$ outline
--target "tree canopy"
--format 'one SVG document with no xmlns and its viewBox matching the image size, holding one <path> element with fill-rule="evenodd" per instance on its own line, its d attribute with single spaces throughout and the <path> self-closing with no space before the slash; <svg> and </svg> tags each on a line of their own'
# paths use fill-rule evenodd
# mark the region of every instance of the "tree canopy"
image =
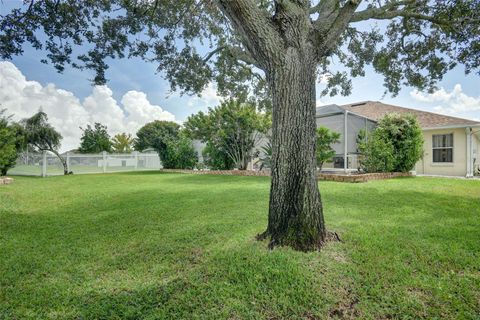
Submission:
<svg viewBox="0 0 480 320">
<path fill-rule="evenodd" d="M 159 152 L 160 156 L 166 151 L 168 141 L 178 138 L 180 127 L 177 123 L 170 121 L 164 121 L 156 120 L 146 124 L 137 131 L 135 140 L 134 145 L 135 150 L 142 151 L 148 148 L 152 148 Z"/>
<path fill-rule="evenodd" d="M 335 155 L 335 151 L 332 147 L 333 144 L 340 142 L 340 134 L 325 127 L 319 127 L 317 130 L 316 149 L 316 153 L 317 165 L 321 171 L 324 162 L 330 159 Z"/>
<path fill-rule="evenodd" d="M 133 146 L 134 140 L 131 135 L 132 134 L 123 133 L 119 133 L 121 134 L 116 134 L 112 139 L 112 145 L 114 152 L 121 153 L 128 153 L 132 152 L 132 148 Z"/>
<path fill-rule="evenodd" d="M 49 123 L 47 114 L 40 109 L 36 114 L 29 118 L 22 120 L 22 125 L 23 125 L 26 143 L 36 152 L 49 151 L 56 155 L 64 167 L 64 173 L 65 175 L 69 174 L 68 167 L 65 159 L 59 152 L 61 145 L 62 135 Z"/>
<path fill-rule="evenodd" d="M 93 128 L 89 123 L 85 129 L 79 128 L 83 131 L 81 139 L 80 146 L 77 150 L 81 153 L 89 153 L 112 152 L 112 143 L 110 139 L 110 135 L 108 133 L 108 127 L 99 123 L 94 123 Z"/>
<path fill-rule="evenodd" d="M 0 175 L 6 175 L 8 170 L 14 166 L 18 157 L 18 153 L 23 146 L 23 133 L 20 126 L 14 123 L 11 123 L 11 116 L 5 115 L 7 109 L 0 109 Z"/>
<path fill-rule="evenodd" d="M 285 50 L 290 44 L 287 35 L 294 30 L 289 21 L 295 21 L 308 31 L 302 36 L 316 47 L 318 60 L 318 73 L 328 78 L 325 94 L 348 94 L 351 90 L 350 77 L 364 76 L 365 65 L 372 65 L 375 70 L 384 76 L 385 89 L 396 94 L 404 83 L 422 89 L 432 89 L 444 73 L 459 63 L 465 65 L 465 72 L 478 71 L 480 60 L 479 2 L 468 0 L 447 1 L 433 0 L 277 0 L 205 1 L 187 0 L 153 1 L 149 0 L 129 1 L 122 0 L 96 1 L 32 1 L 22 7 L 2 14 L 0 22 L 0 57 L 6 60 L 23 53 L 25 43 L 47 52 L 43 62 L 50 63 L 60 72 L 68 65 L 82 69 L 91 69 L 96 73 L 93 82 L 102 84 L 106 82 L 107 59 L 137 56 L 157 64 L 164 77 L 169 80 L 173 88 L 189 93 L 199 93 L 211 80 L 217 83 L 219 92 L 225 95 L 253 95 L 265 98 L 266 81 L 261 70 L 266 70 L 268 59 L 260 50 L 265 44 L 276 48 L 277 54 L 285 54 Z M 347 70 L 334 70 L 332 61 L 340 62 Z M 89 43 L 86 49 L 77 54 L 74 47 Z M 362 24 L 363 21 L 379 21 L 381 24 Z M 254 34 L 258 36 L 257 43 L 252 39 Z"/>
<path fill-rule="evenodd" d="M 214 108 L 209 108 L 207 113 L 202 112 L 189 116 L 185 124 L 185 130 L 190 137 L 210 144 L 210 146 L 224 153 L 228 156 L 238 169 L 245 170 L 252 157 L 252 150 L 260 141 L 272 124 L 269 115 L 257 112 L 255 105 L 248 103 L 244 103 L 238 100 L 229 100 Z"/>
<path fill-rule="evenodd" d="M 48 124 L 48 117 L 46 113 L 40 110 L 35 114 L 31 117 L 23 120 L 27 143 L 33 147 L 34 147 L 37 152 L 41 151 L 45 151 L 58 152 L 61 145 L 61 141 L 63 138 L 61 134 L 53 128 L 49 122 Z"/>
</svg>

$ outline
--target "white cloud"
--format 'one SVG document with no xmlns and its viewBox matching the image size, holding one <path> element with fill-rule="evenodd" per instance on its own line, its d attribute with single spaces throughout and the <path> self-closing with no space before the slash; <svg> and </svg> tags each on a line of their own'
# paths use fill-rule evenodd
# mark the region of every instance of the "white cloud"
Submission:
<svg viewBox="0 0 480 320">
<path fill-rule="evenodd" d="M 194 106 L 203 107 L 214 107 L 218 105 L 219 105 L 222 100 L 222 98 L 221 97 L 217 95 L 217 91 L 215 86 L 211 83 L 201 92 L 199 98 L 198 96 L 192 97 L 188 100 L 187 105 L 190 107 L 196 107 Z"/>
<path fill-rule="evenodd" d="M 449 92 L 442 88 L 430 94 L 422 93 L 416 90 L 409 92 L 412 98 L 420 102 L 434 104 L 436 105 L 432 108 L 437 112 L 454 115 L 459 115 L 463 113 L 476 112 L 480 111 L 480 97 L 472 97 L 464 93 L 460 84 L 456 84 L 451 92 Z"/>
<path fill-rule="evenodd" d="M 57 88 L 53 83 L 43 86 L 35 81 L 28 81 L 22 73 L 12 63 L 4 61 L 0 63 L 0 108 L 7 108 L 8 114 L 14 114 L 14 119 L 19 120 L 30 116 L 41 107 L 48 114 L 50 123 L 63 135 L 62 150 L 66 150 L 78 147 L 81 134 L 80 126 L 99 122 L 107 126 L 111 135 L 122 132 L 134 133 L 145 123 L 155 120 L 166 120 L 175 121 L 174 115 L 164 110 L 159 106 L 150 103 L 145 93 L 137 91 L 129 91 L 122 96 L 121 107 L 113 97 L 111 89 L 106 86 L 95 86 L 91 94 L 82 102 L 71 92 Z"/>
</svg>

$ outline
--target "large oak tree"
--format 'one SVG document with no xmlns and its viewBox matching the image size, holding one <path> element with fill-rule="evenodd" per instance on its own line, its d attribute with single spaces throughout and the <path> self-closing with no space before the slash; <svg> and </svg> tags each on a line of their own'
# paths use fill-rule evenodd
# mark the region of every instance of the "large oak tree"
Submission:
<svg viewBox="0 0 480 320">
<path fill-rule="evenodd" d="M 22 53 L 25 42 L 48 52 L 45 59 L 61 72 L 66 64 L 95 71 L 94 83 L 104 83 L 109 58 L 138 56 L 157 64 L 159 70 L 172 86 L 184 93 L 199 93 L 210 81 L 215 81 L 220 94 L 257 98 L 272 108 L 273 123 L 272 136 L 272 178 L 268 227 L 263 235 L 269 238 L 271 246 L 288 245 L 300 250 L 318 249 L 326 238 L 321 199 L 315 176 L 315 116 L 316 82 L 318 75 L 328 75 L 328 83 L 322 94 L 348 94 L 351 89 L 350 77 L 364 76 L 364 66 L 369 65 L 385 77 L 385 90 L 396 94 L 404 83 L 423 90 L 431 90 L 447 71 L 459 63 L 465 64 L 466 72 L 477 71 L 480 63 L 479 18 L 480 3 L 474 0 L 184 0 L 45 0 L 41 1 L 27 1 L 23 7 L 1 17 L 0 28 L 0 54 L 5 60 Z M 342 72 L 329 69 L 333 60 L 346 67 Z M 74 47 L 86 42 L 85 51 L 74 55 Z M 377 29 L 372 20 L 383 20 Z"/>
</svg>

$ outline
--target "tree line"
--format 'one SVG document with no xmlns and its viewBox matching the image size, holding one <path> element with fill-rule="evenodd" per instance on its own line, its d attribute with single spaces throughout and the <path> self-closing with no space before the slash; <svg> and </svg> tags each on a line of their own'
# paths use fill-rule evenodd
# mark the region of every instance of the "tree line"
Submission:
<svg viewBox="0 0 480 320">
<path fill-rule="evenodd" d="M 157 120 L 147 123 L 137 131 L 135 137 L 128 133 L 120 133 L 111 137 L 106 125 L 97 122 L 92 125 L 88 124 L 82 130 L 79 147 L 74 151 L 80 153 L 99 153 L 104 152 L 127 153 L 152 149 L 158 152 L 163 168 L 191 169 L 198 167 L 207 167 L 211 169 L 227 170 L 236 168 L 245 171 L 249 162 L 255 155 L 253 151 L 263 137 L 267 135 L 272 120 L 268 113 L 259 112 L 257 106 L 253 103 L 240 100 L 228 100 L 213 108 L 209 108 L 207 112 L 200 112 L 190 116 L 182 126 L 175 122 Z M 60 151 L 62 136 L 48 121 L 48 117 L 46 113 L 40 110 L 30 118 L 15 122 L 11 121 L 11 116 L 7 116 L 5 109 L 0 111 L 0 167 L 2 175 L 6 175 L 7 171 L 14 166 L 19 154 L 24 151 L 39 152 L 47 151 L 56 155 L 64 167 L 64 174 L 70 174 L 65 157 Z M 198 140 L 205 144 L 202 153 L 204 161 L 199 164 L 199 158 L 193 144 L 193 140 Z"/>
<path fill-rule="evenodd" d="M 262 140 L 267 143 L 261 148 L 263 156 L 259 158 L 262 169 L 271 168 L 272 158 L 272 149 L 269 139 L 269 132 L 271 125 L 271 114 L 259 112 L 254 103 L 246 103 L 239 100 L 228 100 L 215 107 L 188 117 L 183 126 L 175 122 L 156 120 L 146 124 L 139 129 L 134 137 L 128 133 L 120 133 L 110 137 L 107 126 L 100 123 L 89 124 L 84 128 L 80 127 L 82 134 L 79 147 L 74 151 L 80 153 L 128 153 L 153 149 L 158 153 L 164 168 L 182 169 L 205 168 L 216 170 L 247 169 L 248 164 L 252 159 L 260 156 L 259 145 Z M 357 138 L 357 146 L 361 156 L 359 171 L 367 172 L 405 172 L 413 169 L 416 163 L 423 155 L 423 137 L 421 129 L 414 115 L 408 114 L 387 114 L 370 133 L 362 129 Z M 37 152 L 47 151 L 55 154 L 63 165 L 65 175 L 69 173 L 65 157 L 59 152 L 62 136 L 48 121 L 48 115 L 41 110 L 31 117 L 14 123 L 3 108 L 0 112 L 0 169 L 3 176 L 14 165 L 19 153 L 26 150 Z M 336 154 L 332 146 L 340 141 L 340 134 L 325 127 L 318 127 L 316 134 L 316 155 L 317 169 L 321 170 L 324 163 L 331 160 Z M 199 162 L 199 157 L 193 145 L 193 140 L 201 141 L 205 146 L 202 151 L 203 162 Z"/>
</svg>

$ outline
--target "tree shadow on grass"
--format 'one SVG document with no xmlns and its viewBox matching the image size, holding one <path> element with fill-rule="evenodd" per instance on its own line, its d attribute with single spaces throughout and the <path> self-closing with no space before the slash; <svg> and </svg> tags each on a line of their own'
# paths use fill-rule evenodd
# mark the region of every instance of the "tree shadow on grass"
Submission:
<svg viewBox="0 0 480 320">
<path fill-rule="evenodd" d="M 97 288 L 76 298 L 81 308 L 79 313 L 87 318 L 149 318 L 167 318 L 184 319 L 193 317 L 202 319 L 261 318 L 279 319 L 290 318 L 323 318 L 338 301 L 338 291 L 345 287 L 345 270 L 334 268 L 334 261 L 323 258 L 318 259 L 318 255 L 307 255 L 282 248 L 265 255 L 265 249 L 252 241 L 224 250 L 207 251 L 195 262 L 185 266 L 175 274 L 173 279 L 167 280 L 163 278 L 154 279 L 146 284 L 137 284 L 137 288 Z M 323 270 L 320 278 L 317 270 Z"/>
<path fill-rule="evenodd" d="M 200 318 L 325 318 L 340 307 L 354 301 L 375 306 L 373 312 L 395 314 L 402 311 L 414 317 L 416 310 L 399 309 L 396 305 L 407 298 L 405 290 L 412 269 L 418 274 L 417 279 L 438 276 L 438 271 L 450 266 L 449 242 L 440 242 L 441 238 L 454 237 L 459 244 L 456 267 L 472 264 L 472 258 L 465 257 L 463 249 L 478 250 L 473 244 L 474 240 L 458 235 L 469 228 L 478 228 L 478 203 L 474 203 L 471 196 L 454 195 L 448 196 L 433 191 L 383 190 L 370 186 L 342 186 L 333 192 L 326 190 L 323 194 L 327 224 L 341 231 L 346 244 L 338 244 L 337 248 L 343 248 L 346 262 L 330 259 L 328 254 L 300 253 L 282 248 L 267 253 L 264 244 L 253 241 L 253 235 L 264 228 L 267 214 L 268 188 L 260 193 L 249 184 L 215 188 L 215 184 L 207 184 L 208 192 L 193 185 L 182 191 L 170 188 L 126 190 L 94 197 L 98 190 L 91 190 L 92 197 L 78 198 L 58 205 L 47 215 L 7 216 L 15 222 L 3 226 L 3 258 L 8 257 L 8 275 L 1 281 L 12 289 L 6 297 L 11 305 L 32 307 L 40 313 L 65 308 L 84 318 L 191 318 L 193 314 Z M 187 185 L 191 180 L 202 181 L 205 176 L 179 179 Z M 48 292 L 57 292 L 58 299 L 52 299 Z M 455 307 L 440 298 L 447 308 Z"/>
</svg>

